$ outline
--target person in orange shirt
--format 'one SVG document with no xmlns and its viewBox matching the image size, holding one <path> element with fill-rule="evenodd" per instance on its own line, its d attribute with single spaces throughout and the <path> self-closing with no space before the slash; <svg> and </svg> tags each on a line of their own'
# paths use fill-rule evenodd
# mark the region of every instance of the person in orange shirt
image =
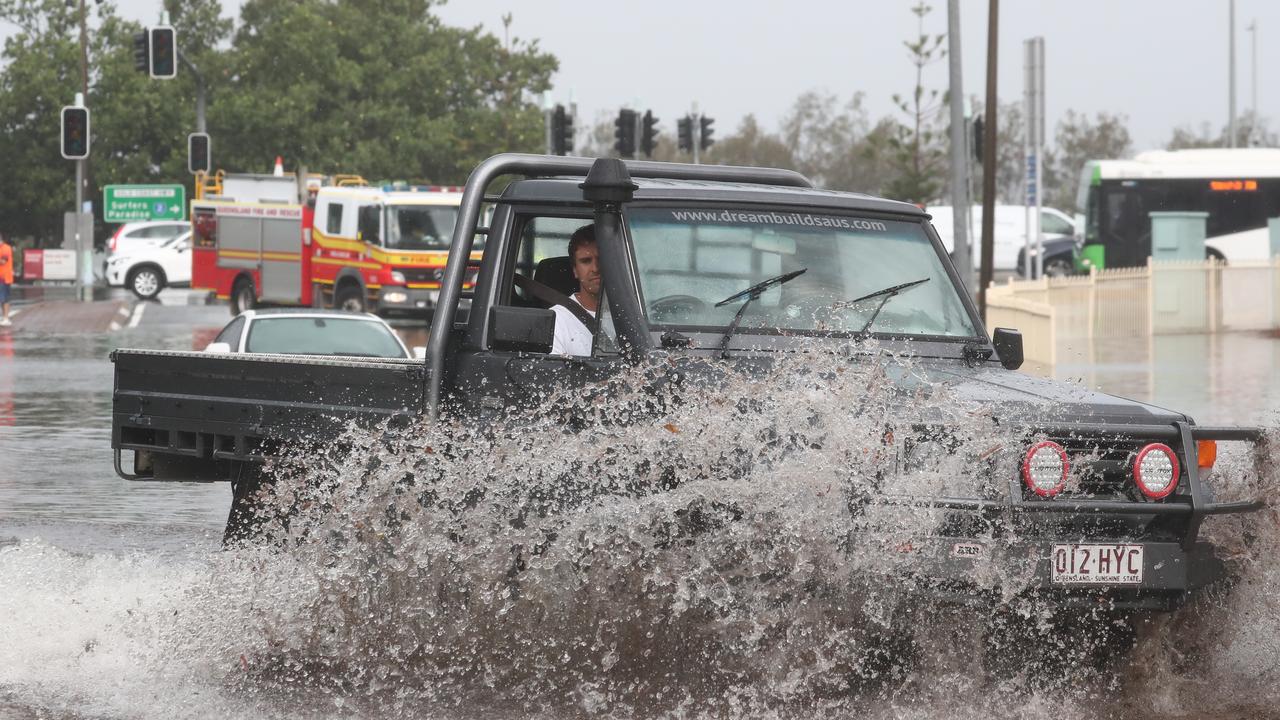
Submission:
<svg viewBox="0 0 1280 720">
<path fill-rule="evenodd" d="M 8 326 L 12 324 L 9 316 L 9 298 L 10 288 L 14 280 L 12 247 L 6 241 L 3 235 L 0 235 L 0 312 L 0 326 Z"/>
</svg>

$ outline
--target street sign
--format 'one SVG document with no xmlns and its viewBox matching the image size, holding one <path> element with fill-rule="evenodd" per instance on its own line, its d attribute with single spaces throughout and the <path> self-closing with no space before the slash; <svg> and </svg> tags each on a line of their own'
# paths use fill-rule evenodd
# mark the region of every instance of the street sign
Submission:
<svg viewBox="0 0 1280 720">
<path fill-rule="evenodd" d="M 183 185 L 107 185 L 104 189 L 103 221 L 110 223 L 156 220 L 185 220 L 185 190 Z"/>
</svg>

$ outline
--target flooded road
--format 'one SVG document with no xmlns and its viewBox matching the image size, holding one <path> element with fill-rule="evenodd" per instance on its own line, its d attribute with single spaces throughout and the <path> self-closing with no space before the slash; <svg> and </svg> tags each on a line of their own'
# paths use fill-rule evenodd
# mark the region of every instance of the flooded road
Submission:
<svg viewBox="0 0 1280 720">
<path fill-rule="evenodd" d="M 569 443 L 559 427 L 534 428 L 521 438 L 476 438 L 468 461 L 433 466 L 452 486 L 432 505 L 403 502 L 394 482 L 327 499 L 343 513 L 313 519 L 312 536 L 344 539 L 304 545 L 287 557 L 257 550 L 220 551 L 228 486 L 131 483 L 116 478 L 110 454 L 111 348 L 121 346 L 179 350 L 201 348 L 227 319 L 225 307 L 150 306 L 136 327 L 109 332 L 0 331 L 0 718 L 521 717 L 786 717 L 959 718 L 1268 717 L 1280 701 L 1280 563 L 1248 561 L 1239 586 L 1186 611 L 1145 621 L 1134 657 L 1119 666 L 1078 666 L 1067 678 L 993 677 L 974 670 L 984 642 L 983 613 L 943 612 L 864 574 L 870 567 L 840 549 L 847 499 L 809 477 L 843 461 L 839 455 L 805 453 L 806 472 L 765 487 L 725 447 L 770 460 L 759 426 L 677 413 L 666 427 Z M 1280 340 L 1178 340 L 1159 374 L 1121 347 L 1102 359 L 1056 368 L 1055 376 L 1191 412 L 1201 423 L 1274 422 Z M 474 466 L 511 477 L 510 491 L 566 467 L 559 449 L 629 468 L 609 447 L 637 456 L 699 463 L 712 480 L 663 494 L 582 506 L 545 533 L 509 495 L 476 502 Z M 1276 536 L 1259 539 L 1230 526 L 1221 535 L 1243 556 L 1276 549 Z M 798 424 L 826 400 L 817 392 L 772 409 Z M 888 636 L 867 631 L 905 617 L 912 632 Z M 681 535 L 692 507 L 712 533 Z M 1040 633 L 1046 620 L 1031 609 L 1018 627 Z M 402 439 L 417 449 L 437 443 L 430 431 Z M 408 454 L 390 453 L 386 478 L 406 466 Z M 836 426 L 856 442 L 869 428 L 850 422 Z M 740 396 L 768 403 L 767 388 L 742 388 Z M 896 663 L 874 658 L 913 655 L 903 678 Z M 405 328 L 408 344 L 420 344 L 421 329 Z M 521 583 L 508 582 L 513 565 L 521 567 Z M 339 464 L 316 472 L 348 472 Z"/>
</svg>

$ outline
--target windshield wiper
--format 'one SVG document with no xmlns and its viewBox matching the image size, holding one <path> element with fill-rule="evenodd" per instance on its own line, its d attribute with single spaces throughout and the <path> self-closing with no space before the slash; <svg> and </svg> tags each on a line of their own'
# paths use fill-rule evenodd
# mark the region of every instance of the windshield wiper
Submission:
<svg viewBox="0 0 1280 720">
<path fill-rule="evenodd" d="M 880 312 L 890 299 L 904 291 L 908 290 L 928 282 L 931 279 L 928 277 L 904 283 L 879 290 L 852 300 L 836 302 L 830 307 L 834 310 L 844 309 L 878 297 L 883 298 L 862 328 L 855 334 L 855 338 L 862 340 L 870 335 L 870 328 Z"/>
<path fill-rule="evenodd" d="M 725 359 L 729 358 L 728 349 L 731 338 L 738 327 L 745 311 L 752 301 L 760 297 L 764 291 L 776 285 L 784 284 L 806 272 L 808 268 L 801 269 L 773 277 L 760 282 L 740 292 L 734 294 L 716 303 L 714 307 L 720 307 L 745 297 L 746 301 L 740 306 L 722 340 L 721 357 Z"/>
</svg>

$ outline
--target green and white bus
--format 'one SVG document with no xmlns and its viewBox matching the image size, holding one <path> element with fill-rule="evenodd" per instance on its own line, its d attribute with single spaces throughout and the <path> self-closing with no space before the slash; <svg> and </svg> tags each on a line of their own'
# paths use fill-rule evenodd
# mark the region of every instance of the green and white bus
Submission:
<svg viewBox="0 0 1280 720">
<path fill-rule="evenodd" d="M 1077 205 L 1084 209 L 1084 237 L 1076 257 L 1077 269 L 1086 272 L 1090 268 L 1143 266 L 1152 252 L 1150 211 L 1207 211 L 1206 257 L 1216 257 L 1227 262 L 1268 258 L 1270 254 L 1268 219 L 1280 216 L 1280 149 L 1197 149 L 1145 152 L 1130 160 L 1092 160 L 1083 165 Z"/>
</svg>

